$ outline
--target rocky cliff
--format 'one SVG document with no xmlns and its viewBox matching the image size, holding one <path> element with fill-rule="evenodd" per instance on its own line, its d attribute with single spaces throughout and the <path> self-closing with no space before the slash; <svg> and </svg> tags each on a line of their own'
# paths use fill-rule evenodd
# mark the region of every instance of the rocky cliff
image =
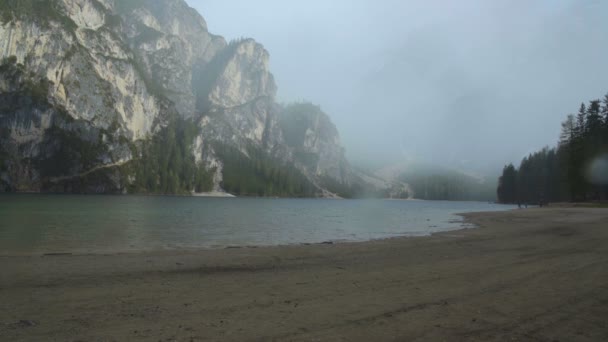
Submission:
<svg viewBox="0 0 608 342">
<path fill-rule="evenodd" d="M 324 181 L 335 181 L 348 185 L 352 180 L 350 167 L 345 157 L 345 153 L 340 141 L 338 130 L 327 115 L 319 107 L 309 103 L 289 104 L 281 110 L 280 124 L 285 136 L 286 143 L 292 149 L 295 162 L 312 177 Z"/>
<path fill-rule="evenodd" d="M 331 187 L 351 186 L 352 178 L 335 126 L 317 107 L 296 105 L 283 108 L 275 103 L 276 85 L 269 69 L 269 53 L 251 38 L 228 43 L 221 37 L 209 33 L 205 20 L 182 0 L 4 0 L 0 7 L 0 189 L 18 191 L 101 192 L 151 192 L 168 193 L 231 189 L 236 192 L 261 195 L 332 195 Z"/>
</svg>

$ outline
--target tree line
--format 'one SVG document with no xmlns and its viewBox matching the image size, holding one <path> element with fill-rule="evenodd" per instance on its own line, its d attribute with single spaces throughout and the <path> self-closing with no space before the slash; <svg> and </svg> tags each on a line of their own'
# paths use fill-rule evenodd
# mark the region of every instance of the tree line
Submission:
<svg viewBox="0 0 608 342">
<path fill-rule="evenodd" d="M 129 193 L 178 194 L 188 194 L 193 191 L 198 192 L 210 191 L 213 186 L 213 176 L 214 170 L 206 170 L 204 166 L 197 164 L 191 150 L 194 140 L 199 131 L 198 127 L 190 120 L 184 119 L 173 113 L 168 119 L 168 124 L 152 137 L 144 140 L 139 148 L 133 147 L 136 155 L 130 167 L 130 173 L 134 175 L 134 181 L 129 188 Z"/>
<path fill-rule="evenodd" d="M 592 100 L 588 104 L 582 103 L 577 114 L 569 114 L 563 123 L 560 138 L 556 147 L 551 148 L 547 147 L 524 158 L 517 169 L 512 163 L 505 166 L 497 189 L 498 200 L 503 203 L 537 203 L 563 201 L 583 201 L 608 199 L 608 141 L 608 93 L 603 100 Z"/>
<path fill-rule="evenodd" d="M 273 157 L 259 148 L 252 146 L 246 146 L 246 154 L 238 148 L 216 142 L 214 149 L 223 162 L 223 180 L 221 184 L 222 188 L 228 192 L 236 195 L 249 196 L 308 197 L 316 196 L 317 190 L 311 182 L 294 166 Z"/>
<path fill-rule="evenodd" d="M 457 171 L 428 166 L 421 166 L 409 170 L 401 174 L 399 181 L 408 184 L 413 191 L 414 198 L 418 199 L 429 200 L 472 201 L 495 201 L 495 185 L 485 181 L 462 173 Z"/>
</svg>

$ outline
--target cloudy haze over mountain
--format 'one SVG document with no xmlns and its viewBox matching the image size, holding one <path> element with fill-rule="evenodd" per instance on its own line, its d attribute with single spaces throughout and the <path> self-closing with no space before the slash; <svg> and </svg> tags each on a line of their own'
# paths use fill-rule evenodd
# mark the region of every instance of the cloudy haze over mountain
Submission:
<svg viewBox="0 0 608 342">
<path fill-rule="evenodd" d="M 565 108 L 576 111 L 572 104 L 587 100 L 589 96 L 602 97 L 608 89 L 606 58 L 608 51 L 608 23 L 602 15 L 608 11 L 608 2 L 567 0 L 509 1 L 412 1 L 316 0 L 303 2 L 270 0 L 188 0 L 207 20 L 210 31 L 223 34 L 228 40 L 242 36 L 253 37 L 267 48 L 271 56 L 271 69 L 276 76 L 281 101 L 308 100 L 320 104 L 332 117 L 340 131 L 351 159 L 415 158 L 474 169 L 499 168 L 507 160 L 517 161 L 525 154 L 557 140 Z"/>
</svg>

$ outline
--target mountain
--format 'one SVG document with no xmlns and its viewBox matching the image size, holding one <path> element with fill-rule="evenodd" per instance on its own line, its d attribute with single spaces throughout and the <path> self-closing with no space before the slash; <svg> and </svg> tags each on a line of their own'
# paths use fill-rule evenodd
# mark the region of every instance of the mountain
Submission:
<svg viewBox="0 0 608 342">
<path fill-rule="evenodd" d="M 205 20 L 182 0 L 4 0 L 0 5 L 0 164 L 0 191 L 102 193 L 192 193 L 212 191 L 227 191 L 237 194 L 263 196 L 328 196 L 349 195 L 358 180 L 345 157 L 337 129 L 320 107 L 303 103 L 282 106 L 275 102 L 277 86 L 269 69 L 269 53 L 253 39 L 241 39 L 231 42 L 209 32 Z"/>
<path fill-rule="evenodd" d="M 407 163 L 392 164 L 376 169 L 373 173 L 377 178 L 382 179 L 392 180 L 394 184 L 403 184 L 405 187 L 402 192 L 412 198 L 426 200 L 487 201 L 496 201 L 496 182 L 491 178 L 489 180 L 485 177 L 461 170 L 428 163 L 410 161 Z"/>
</svg>

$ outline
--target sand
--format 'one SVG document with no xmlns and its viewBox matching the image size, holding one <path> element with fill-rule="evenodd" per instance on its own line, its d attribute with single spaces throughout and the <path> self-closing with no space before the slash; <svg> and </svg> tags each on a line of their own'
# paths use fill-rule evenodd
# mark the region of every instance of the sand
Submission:
<svg viewBox="0 0 608 342">
<path fill-rule="evenodd" d="M 0 341 L 11 341 L 371 341 L 608 341 L 608 210 L 585 208 L 545 208 L 496 213 L 467 214 L 467 219 L 481 227 L 418 238 L 406 238 L 348 244 L 102 255 L 17 256 L 0 257 Z"/>
</svg>

